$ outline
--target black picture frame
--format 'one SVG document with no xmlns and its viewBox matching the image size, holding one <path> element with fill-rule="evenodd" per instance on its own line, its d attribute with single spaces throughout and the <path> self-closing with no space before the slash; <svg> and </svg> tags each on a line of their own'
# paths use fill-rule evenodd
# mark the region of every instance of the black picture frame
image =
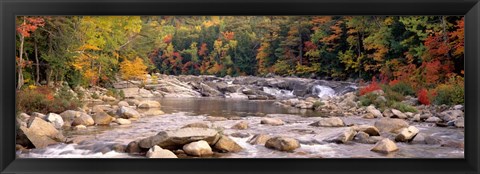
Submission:
<svg viewBox="0 0 480 174">
<path fill-rule="evenodd" d="M 455 173 L 471 174 L 479 172 L 480 157 L 479 130 L 479 88 L 480 28 L 480 4 L 478 0 L 228 0 L 93 0 L 0 0 L 1 21 L 0 74 L 0 173 L 138 173 L 289 173 L 436 173 L 440 174 Z M 15 25 L 14 20 L 16 15 L 465 15 L 465 94 L 465 159 L 459 159 L 199 159 L 66 159 L 15 159 L 15 60 Z"/>
</svg>

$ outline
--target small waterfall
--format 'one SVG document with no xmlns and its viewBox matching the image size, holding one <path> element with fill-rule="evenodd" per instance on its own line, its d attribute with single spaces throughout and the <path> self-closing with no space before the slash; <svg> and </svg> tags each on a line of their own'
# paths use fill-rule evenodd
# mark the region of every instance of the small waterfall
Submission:
<svg viewBox="0 0 480 174">
<path fill-rule="evenodd" d="M 293 93 L 293 89 L 292 91 L 280 89 L 267 87 L 263 87 L 263 90 L 264 92 L 274 96 L 278 98 L 292 98 L 296 96 Z"/>
<path fill-rule="evenodd" d="M 331 88 L 327 86 L 318 85 L 314 85 L 312 90 L 312 94 L 318 96 L 319 98 L 323 98 L 335 96 L 335 91 Z"/>
</svg>

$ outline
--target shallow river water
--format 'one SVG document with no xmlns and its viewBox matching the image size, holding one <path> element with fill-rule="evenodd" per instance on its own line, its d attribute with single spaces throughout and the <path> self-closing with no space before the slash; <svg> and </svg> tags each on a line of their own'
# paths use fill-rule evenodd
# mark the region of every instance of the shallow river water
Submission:
<svg viewBox="0 0 480 174">
<path fill-rule="evenodd" d="M 374 144 L 364 144 L 352 142 L 347 144 L 326 143 L 322 140 L 343 128 L 335 128 L 313 127 L 308 125 L 326 114 L 297 109 L 290 109 L 274 105 L 272 101 L 227 100 L 223 99 L 194 98 L 190 99 L 172 99 L 157 99 L 162 105 L 162 110 L 167 114 L 159 116 L 142 117 L 130 125 L 100 126 L 92 126 L 80 131 L 63 131 L 64 135 L 71 138 L 86 139 L 76 144 L 58 144 L 42 149 L 34 149 L 27 153 L 16 152 L 22 158 L 144 158 L 140 156 L 132 156 L 125 153 L 118 153 L 107 148 L 116 143 L 127 144 L 132 141 L 154 135 L 163 130 L 172 130 L 180 128 L 187 124 L 197 122 L 205 122 L 215 127 L 224 127 L 224 134 L 229 135 L 233 133 L 246 133 L 250 135 L 244 138 L 232 137 L 244 150 L 240 152 L 223 154 L 215 157 L 228 158 L 464 158 L 464 150 L 460 148 L 444 147 L 438 144 L 432 145 L 423 144 L 397 143 L 400 150 L 387 155 L 370 151 Z M 259 133 L 265 133 L 274 136 L 278 135 L 294 137 L 300 141 L 301 147 L 293 152 L 284 152 L 268 149 L 261 145 L 252 145 L 247 142 L 252 136 Z M 464 130 L 455 128 L 442 128 L 423 123 L 422 124 L 410 123 L 420 129 L 421 133 L 443 140 L 464 141 Z M 230 118 L 234 116 L 239 117 L 249 123 L 249 129 L 243 130 L 235 130 L 229 128 L 241 120 L 229 119 L 225 121 L 204 121 L 207 116 L 225 117 Z M 373 125 L 376 119 L 365 119 L 355 116 L 341 117 L 346 124 L 364 124 Z M 272 126 L 260 124 L 260 120 L 265 116 L 282 118 L 287 124 L 281 126 Z"/>
</svg>

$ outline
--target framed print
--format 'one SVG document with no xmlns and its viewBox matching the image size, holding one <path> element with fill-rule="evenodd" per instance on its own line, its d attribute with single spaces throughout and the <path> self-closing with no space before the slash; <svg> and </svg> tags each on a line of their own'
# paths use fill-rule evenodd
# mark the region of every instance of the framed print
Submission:
<svg viewBox="0 0 480 174">
<path fill-rule="evenodd" d="M 235 1 L 128 1 L 55 1 L 5 0 L 0 3 L 1 16 L 0 103 L 1 142 L 0 173 L 353 173 L 478 173 L 478 105 L 479 9 L 478 1 L 348 1 Z"/>
</svg>

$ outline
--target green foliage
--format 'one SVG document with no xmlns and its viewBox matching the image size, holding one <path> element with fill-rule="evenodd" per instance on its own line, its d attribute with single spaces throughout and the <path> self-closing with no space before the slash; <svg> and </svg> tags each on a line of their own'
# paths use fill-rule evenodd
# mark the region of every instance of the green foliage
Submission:
<svg viewBox="0 0 480 174">
<path fill-rule="evenodd" d="M 413 88 L 408 84 L 402 81 L 397 83 L 392 86 L 391 87 L 390 89 L 395 92 L 400 93 L 401 95 L 408 96 L 406 95 L 414 96 L 415 94 L 415 92 Z"/>
<path fill-rule="evenodd" d="M 95 92 L 91 94 L 91 97 L 94 99 L 99 99 L 100 96 L 96 93 Z"/>
<path fill-rule="evenodd" d="M 444 104 L 449 105 L 464 104 L 464 94 L 465 96 L 464 89 L 464 79 L 461 77 L 456 76 L 458 77 L 453 77 L 445 84 L 441 84 L 435 89 L 436 93 L 436 95 L 433 102 L 436 104 Z"/>
<path fill-rule="evenodd" d="M 419 111 L 414 107 L 404 103 L 400 102 L 395 102 L 390 106 L 393 108 L 398 110 L 402 112 L 410 112 L 415 113 Z"/>
<path fill-rule="evenodd" d="M 378 94 L 372 93 L 367 93 L 367 94 L 360 96 L 359 100 L 362 106 L 368 106 L 372 104 L 375 104 L 373 105 L 378 106 L 382 104 L 380 102 L 376 102 L 376 100 L 379 96 Z"/>
<path fill-rule="evenodd" d="M 125 98 L 125 94 L 124 94 L 123 90 L 119 90 L 114 88 L 108 88 L 107 91 L 106 95 L 114 97 L 118 99 L 123 100 Z"/>
<path fill-rule="evenodd" d="M 56 113 L 60 113 L 66 110 L 73 110 L 83 105 L 83 102 L 76 97 L 70 90 L 68 86 L 61 87 L 55 94 L 54 90 L 45 86 L 41 86 L 39 87 L 33 87 L 22 89 L 17 92 L 17 96 L 16 100 L 17 104 L 17 111 L 22 112 L 29 113 L 34 112 L 38 112 L 46 114 L 51 112 Z"/>
</svg>

